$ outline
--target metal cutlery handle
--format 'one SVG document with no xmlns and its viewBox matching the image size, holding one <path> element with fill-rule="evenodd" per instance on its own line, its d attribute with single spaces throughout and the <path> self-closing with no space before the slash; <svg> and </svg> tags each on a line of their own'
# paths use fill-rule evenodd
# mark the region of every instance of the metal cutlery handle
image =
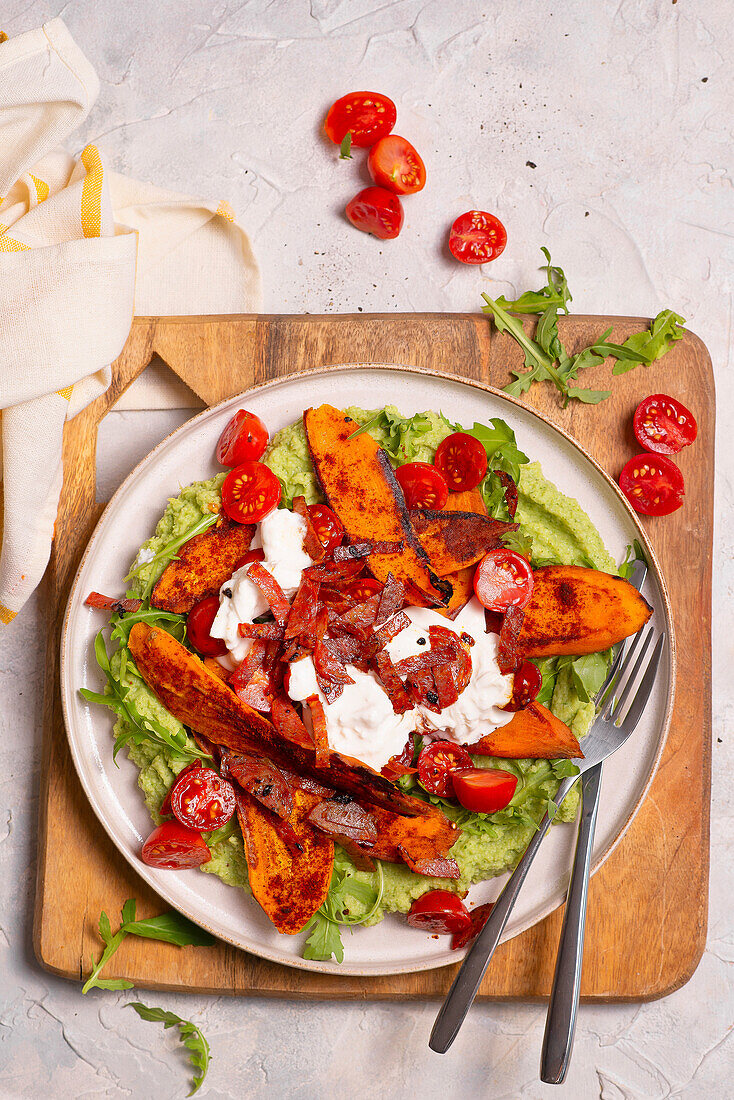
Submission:
<svg viewBox="0 0 734 1100">
<path fill-rule="evenodd" d="M 532 862 L 551 823 L 547 814 L 541 822 L 537 830 L 495 904 L 487 921 L 463 963 L 436 1019 L 429 1042 L 430 1049 L 444 1054 L 452 1043 L 474 999 L 487 967 L 498 944 L 518 895 Z M 557 804 L 561 802 L 574 782 L 575 776 L 563 780 L 557 795 Z"/>
<path fill-rule="evenodd" d="M 599 800 L 602 767 L 600 763 L 584 774 L 582 781 L 582 809 L 571 880 L 567 900 L 545 1030 L 541 1059 L 541 1081 L 560 1085 L 565 1078 L 569 1063 L 573 1044 L 581 978 L 590 866 Z"/>
</svg>

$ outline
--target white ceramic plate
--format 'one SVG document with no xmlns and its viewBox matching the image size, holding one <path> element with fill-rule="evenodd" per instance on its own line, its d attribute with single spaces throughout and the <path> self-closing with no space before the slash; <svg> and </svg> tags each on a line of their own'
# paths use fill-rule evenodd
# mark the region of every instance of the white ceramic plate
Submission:
<svg viewBox="0 0 734 1100">
<path fill-rule="evenodd" d="M 102 678 L 94 660 L 92 643 L 103 617 L 82 603 L 90 590 L 120 594 L 123 578 L 143 541 L 150 536 L 169 498 L 192 481 L 209 478 L 219 470 L 214 457 L 215 443 L 234 410 L 244 404 L 263 419 L 271 433 L 299 418 L 304 408 L 326 402 L 367 408 L 394 403 L 405 415 L 431 408 L 466 426 L 499 415 L 516 431 L 518 444 L 564 492 L 578 499 L 599 529 L 609 550 L 619 560 L 634 537 L 647 542 L 632 512 L 612 481 L 575 443 L 526 407 L 487 387 L 412 368 L 359 365 L 308 372 L 259 387 L 197 415 L 162 442 L 131 473 L 109 503 L 88 546 L 71 593 L 62 637 L 61 690 L 71 751 L 81 782 L 101 823 L 123 856 L 167 902 L 225 941 L 273 961 L 310 970 L 355 975 L 379 975 L 419 971 L 458 961 L 447 941 L 408 928 L 403 919 L 392 915 L 376 927 L 344 933 L 345 963 L 303 961 L 303 938 L 278 935 L 257 904 L 244 893 L 198 871 L 157 870 L 142 864 L 137 854 L 152 825 L 137 786 L 137 769 L 120 753 L 119 770 L 112 762 L 111 714 L 101 707 L 85 703 L 77 691 L 83 686 L 102 691 Z M 596 870 L 621 838 L 642 801 L 660 757 L 673 704 L 674 654 L 667 596 L 654 556 L 647 546 L 652 568 L 644 591 L 655 612 L 654 621 L 672 640 L 644 718 L 627 747 L 606 763 L 594 852 Z M 504 936 L 510 939 L 540 920 L 563 901 L 576 833 L 572 825 L 552 828 L 523 888 Z M 496 898 L 504 878 L 474 886 L 470 901 L 479 903 Z"/>
</svg>

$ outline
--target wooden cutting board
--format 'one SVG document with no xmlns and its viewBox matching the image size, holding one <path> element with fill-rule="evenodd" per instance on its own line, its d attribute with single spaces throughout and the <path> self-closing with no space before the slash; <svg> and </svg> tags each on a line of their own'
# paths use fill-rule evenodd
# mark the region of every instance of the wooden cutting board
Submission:
<svg viewBox="0 0 734 1100">
<path fill-rule="evenodd" d="M 64 445 L 64 483 L 47 581 L 49 618 L 34 945 L 39 962 L 51 971 L 77 980 L 88 971 L 90 955 L 101 950 L 95 927 L 102 908 L 115 918 L 125 898 L 136 897 L 140 916 L 166 908 L 115 849 L 95 819 L 72 766 L 64 728 L 58 685 L 59 635 L 70 584 L 101 510 L 95 502 L 96 425 L 156 352 L 209 405 L 256 384 L 310 367 L 351 362 L 397 363 L 437 369 L 502 387 L 522 360 L 517 346 L 479 315 L 360 315 L 138 318 L 114 368 L 111 389 L 66 426 Z M 632 412 L 646 394 L 669 391 L 693 410 L 700 424 L 697 443 L 678 456 L 688 489 L 685 506 L 671 517 L 644 521 L 669 585 L 678 640 L 678 687 L 669 739 L 651 789 L 625 838 L 591 881 L 582 996 L 595 1001 L 651 999 L 671 992 L 689 980 L 702 954 L 706 937 L 709 846 L 710 746 L 710 623 L 714 462 L 714 383 L 709 355 L 698 337 L 686 335 L 663 360 L 610 381 L 610 363 L 585 373 L 584 385 L 613 389 L 613 397 L 595 408 L 576 404 L 563 411 L 549 386 L 535 386 L 525 401 L 572 435 L 614 476 L 637 450 L 631 431 Z M 267 962 L 227 945 L 184 949 L 128 936 L 105 975 L 128 977 L 136 986 L 217 993 L 346 998 L 419 998 L 443 996 L 453 978 L 455 967 L 397 977 L 357 978 L 313 974 Z M 548 995 L 561 921 L 561 909 L 498 950 L 480 991 L 487 998 L 530 998 Z M 617 343 L 648 323 L 634 318 L 572 317 L 561 320 L 562 336 L 572 351 L 586 345 L 612 324 Z"/>
</svg>

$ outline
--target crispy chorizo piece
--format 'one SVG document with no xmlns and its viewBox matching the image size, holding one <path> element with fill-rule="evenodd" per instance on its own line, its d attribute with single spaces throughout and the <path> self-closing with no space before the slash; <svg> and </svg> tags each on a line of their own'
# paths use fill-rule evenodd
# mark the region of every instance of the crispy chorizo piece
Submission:
<svg viewBox="0 0 734 1100">
<path fill-rule="evenodd" d="M 534 569 L 534 587 L 517 640 L 517 651 L 520 658 L 565 655 L 581 655 L 605 650 L 641 629 L 651 616 L 653 610 L 633 585 L 619 577 L 592 568 L 554 565 Z"/>
<path fill-rule="evenodd" d="M 534 758 L 554 759 L 559 758 L 583 758 L 583 753 L 577 739 L 566 725 L 541 704 L 534 702 L 516 712 L 509 723 L 487 734 L 477 743 L 468 747 L 471 753 L 511 759 Z"/>
<path fill-rule="evenodd" d="M 306 818 L 321 797 L 298 788 L 294 792 L 294 806 L 288 819 L 291 835 L 287 836 L 276 818 L 255 799 L 241 791 L 237 791 L 237 812 L 243 835 L 249 880 L 253 895 L 279 932 L 289 935 L 299 933 L 327 897 L 333 869 L 334 843 L 329 837 L 311 827 Z"/>
<path fill-rule="evenodd" d="M 360 762 L 331 751 L 328 768 L 316 764 L 313 743 L 306 733 L 300 734 L 292 720 L 284 720 L 284 714 L 292 714 L 303 728 L 289 701 L 276 694 L 272 701 L 273 723 L 241 701 L 231 689 L 205 667 L 202 661 L 163 630 L 138 622 L 130 632 L 129 645 L 140 674 L 168 711 L 186 725 L 207 737 L 212 743 L 238 751 L 254 750 L 262 753 L 277 764 L 303 775 L 308 775 L 333 787 L 347 791 L 361 801 L 411 816 L 423 813 L 425 804 L 405 794 Z"/>
<path fill-rule="evenodd" d="M 329 404 L 304 411 L 304 423 L 309 449 L 318 480 L 330 505 L 342 523 L 350 542 L 365 540 L 404 544 L 399 552 L 388 553 L 372 552 L 367 559 L 369 569 L 378 580 L 385 582 L 389 573 L 406 584 L 406 588 L 428 606 L 445 606 L 451 595 L 450 583 L 437 577 L 412 526 L 404 498 L 385 452 L 367 432 L 350 439 L 357 425 L 353 420 Z"/>
<path fill-rule="evenodd" d="M 220 588 L 232 575 L 249 549 L 256 526 L 239 524 L 222 515 L 215 525 L 191 539 L 180 548 L 177 559 L 168 564 L 153 588 L 150 601 L 152 605 L 162 610 L 177 613 L 186 613 L 200 600 L 218 593 Z"/>
</svg>

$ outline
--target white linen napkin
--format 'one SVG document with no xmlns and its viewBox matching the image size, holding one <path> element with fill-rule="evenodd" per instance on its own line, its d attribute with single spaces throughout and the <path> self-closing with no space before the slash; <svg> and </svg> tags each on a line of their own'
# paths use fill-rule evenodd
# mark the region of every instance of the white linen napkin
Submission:
<svg viewBox="0 0 734 1100">
<path fill-rule="evenodd" d="M 0 432 L 2 439 L 0 549 L 0 624 L 10 623 L 41 579 L 48 560 L 62 478 L 61 448 L 64 423 L 108 388 L 111 363 L 123 349 L 134 311 L 140 314 L 256 312 L 261 308 L 260 276 L 250 243 L 227 203 L 195 200 L 107 172 L 97 146 L 87 145 L 77 158 L 56 147 L 84 121 L 100 90 L 96 74 L 59 18 L 40 28 L 0 43 Z M 145 397 L 156 405 L 154 391 Z"/>
</svg>

